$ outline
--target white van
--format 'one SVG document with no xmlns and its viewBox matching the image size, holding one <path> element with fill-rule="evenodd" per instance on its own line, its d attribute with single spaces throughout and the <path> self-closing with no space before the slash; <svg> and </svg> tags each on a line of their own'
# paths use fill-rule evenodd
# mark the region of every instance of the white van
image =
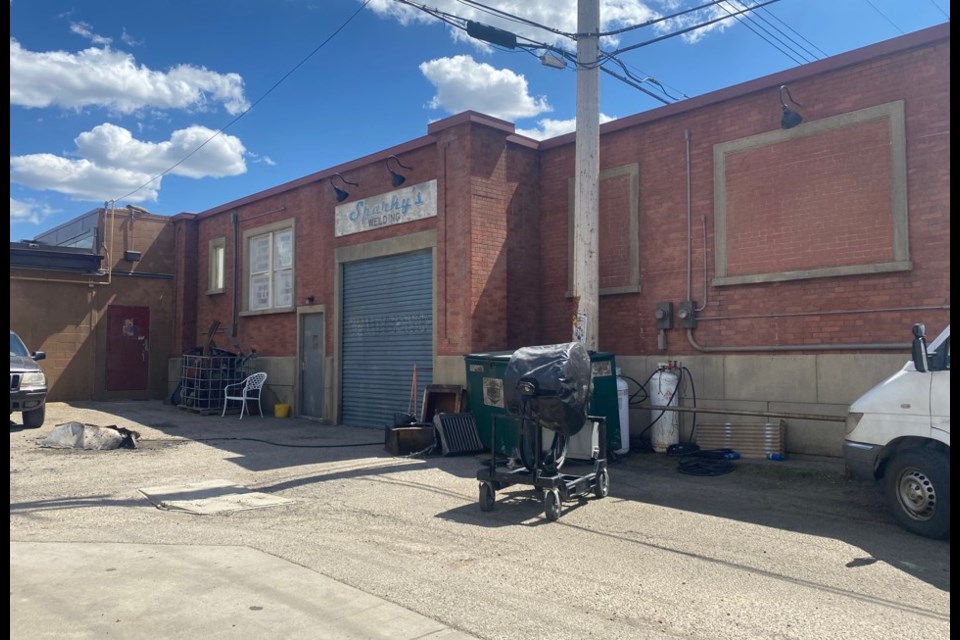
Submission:
<svg viewBox="0 0 960 640">
<path fill-rule="evenodd" d="M 918 324 L 913 327 L 912 359 L 898 372 L 868 391 L 851 405 L 847 419 L 844 452 L 847 468 L 853 477 L 881 482 L 888 506 L 899 523 L 906 529 L 923 536 L 934 538 L 948 538 L 950 530 L 950 324 L 927 346 L 924 325 Z"/>
</svg>

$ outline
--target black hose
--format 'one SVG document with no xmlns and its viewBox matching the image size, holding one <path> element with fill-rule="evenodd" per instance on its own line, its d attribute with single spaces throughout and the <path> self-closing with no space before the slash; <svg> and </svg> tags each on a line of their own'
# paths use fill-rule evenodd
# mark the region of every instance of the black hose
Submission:
<svg viewBox="0 0 960 640">
<path fill-rule="evenodd" d="M 695 436 L 697 428 L 697 424 L 696 420 L 697 414 L 696 412 L 697 400 L 694 380 L 692 374 L 684 365 L 680 370 L 688 372 L 691 388 L 692 407 L 694 410 L 692 413 L 692 423 L 691 432 L 689 440 L 690 443 L 695 443 Z"/>
</svg>

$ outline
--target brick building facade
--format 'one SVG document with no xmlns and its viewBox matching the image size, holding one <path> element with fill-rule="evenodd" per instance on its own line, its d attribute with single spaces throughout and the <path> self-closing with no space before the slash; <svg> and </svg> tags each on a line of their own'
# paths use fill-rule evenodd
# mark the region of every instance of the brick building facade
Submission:
<svg viewBox="0 0 960 640">
<path fill-rule="evenodd" d="M 688 375 L 685 401 L 704 410 L 788 415 L 787 450 L 793 454 L 841 456 L 843 421 L 801 419 L 800 415 L 844 416 L 851 400 L 907 361 L 912 323 L 924 322 L 932 333 L 949 323 L 949 101 L 949 28 L 947 24 L 601 125 L 600 130 L 599 350 L 616 354 L 616 364 L 633 381 L 645 381 L 661 361 L 678 361 Z M 194 347 L 207 327 L 219 321 L 221 339 L 257 353 L 256 367 L 269 372 L 267 402 L 292 404 L 294 413 L 342 423 L 361 393 L 360 405 L 390 385 L 394 399 L 411 385 L 409 371 L 380 373 L 369 361 L 399 362 L 409 334 L 426 333 L 426 342 L 414 342 L 423 382 L 466 385 L 464 355 L 570 341 L 574 303 L 571 294 L 575 134 L 538 142 L 516 134 L 511 123 L 468 111 L 429 125 L 425 136 L 197 214 L 181 214 L 171 219 L 175 239 L 172 354 Z M 796 97 L 803 122 L 791 128 L 780 128 L 782 85 Z M 400 309 L 408 279 L 426 302 L 413 312 Z M 636 406 L 630 411 L 630 430 L 640 436 L 651 416 Z M 168 370 L 168 392 L 176 386 L 181 362 L 174 356 Z M 751 421 L 716 412 L 700 422 Z M 667 329 L 654 316 L 657 309 L 671 310 Z M 308 375 L 304 364 L 318 353 L 320 367 Z M 685 415 L 682 434 L 689 437 L 691 420 Z M 389 169 L 403 174 L 403 183 L 393 182 Z M 393 411 L 404 411 L 407 403 L 392 400 Z M 418 254 L 425 258 L 415 266 L 404 259 Z"/>
</svg>

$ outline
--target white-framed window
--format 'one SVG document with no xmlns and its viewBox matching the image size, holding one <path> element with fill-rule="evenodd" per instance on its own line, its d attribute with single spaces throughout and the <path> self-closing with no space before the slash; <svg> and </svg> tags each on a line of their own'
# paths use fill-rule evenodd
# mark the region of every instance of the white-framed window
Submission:
<svg viewBox="0 0 960 640">
<path fill-rule="evenodd" d="M 259 312 L 280 309 L 287 309 L 293 307 L 294 253 L 294 231 L 292 221 L 253 230 L 244 234 L 246 246 L 244 263 L 246 278 L 246 311 Z"/>
<path fill-rule="evenodd" d="M 209 261 L 207 294 L 219 293 L 223 293 L 225 289 L 225 238 L 222 237 L 209 240 Z"/>
</svg>

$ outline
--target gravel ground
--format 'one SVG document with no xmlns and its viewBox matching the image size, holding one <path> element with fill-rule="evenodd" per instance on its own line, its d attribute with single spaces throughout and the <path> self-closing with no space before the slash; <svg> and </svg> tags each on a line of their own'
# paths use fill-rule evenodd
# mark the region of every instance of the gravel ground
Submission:
<svg viewBox="0 0 960 640">
<path fill-rule="evenodd" d="M 43 428 L 31 431 L 11 422 L 10 467 L 10 541 L 37 541 L 249 546 L 307 568 L 481 638 L 638 638 L 876 640 L 949 637 L 949 542 L 919 538 L 896 527 L 874 485 L 844 479 L 839 461 L 736 462 L 734 472 L 710 478 L 677 473 L 677 460 L 656 454 L 632 454 L 610 466 L 610 496 L 565 502 L 560 520 L 549 522 L 535 493 L 521 484 L 499 490 L 493 512 L 479 511 L 476 456 L 394 457 L 383 448 L 383 430 L 331 426 L 296 418 L 202 416 L 155 401 L 50 405 Z M 293 502 L 276 507 L 202 516 L 156 509 L 137 488 L 225 479 Z M 99 451 L 52 449 L 40 445 L 54 425 L 70 421 L 127 428 L 140 433 L 140 448 Z"/>
</svg>

